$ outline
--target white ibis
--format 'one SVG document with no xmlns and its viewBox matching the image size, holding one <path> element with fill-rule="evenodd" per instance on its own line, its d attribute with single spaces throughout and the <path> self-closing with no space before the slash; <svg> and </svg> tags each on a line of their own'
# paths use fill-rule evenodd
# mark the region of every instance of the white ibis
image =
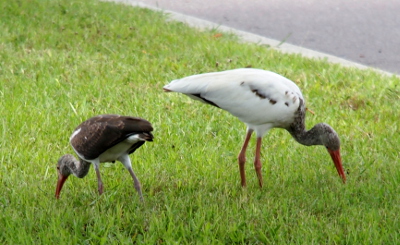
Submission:
<svg viewBox="0 0 400 245">
<path fill-rule="evenodd" d="M 177 92 L 182 93 L 194 99 L 214 106 L 220 108 L 229 112 L 247 125 L 247 132 L 244 143 L 238 156 L 239 167 L 241 179 L 241 185 L 246 187 L 246 182 L 244 168 L 246 150 L 253 131 L 255 131 L 257 138 L 254 164 L 260 187 L 262 187 L 262 180 L 260 154 L 262 138 L 271 128 L 282 128 L 287 130 L 297 142 L 306 146 L 317 145 L 322 145 L 326 147 L 334 163 L 339 175 L 345 184 L 346 178 L 341 162 L 340 149 L 340 141 L 338 136 L 334 129 L 327 124 L 323 123 L 316 124 L 311 130 L 305 130 L 305 102 L 301 92 L 297 85 L 288 79 L 276 73 L 259 69 L 242 68 L 238 69 L 194 75 L 172 81 L 162 89 L 167 92 Z"/>
<path fill-rule="evenodd" d="M 62 156 L 58 161 L 57 167 L 58 175 L 58 179 L 55 196 L 58 200 L 62 188 L 69 175 L 73 174 L 77 177 L 82 178 L 86 176 L 89 170 L 91 164 L 93 164 L 97 177 L 99 194 L 103 194 L 103 185 L 100 174 L 99 167 L 100 163 L 120 161 L 129 172 L 133 179 L 135 188 L 139 195 L 141 200 L 143 200 L 140 182 L 133 172 L 129 155 L 141 146 L 147 141 L 153 141 L 153 136 L 151 132 L 153 129 L 151 123 L 141 118 L 116 115 L 100 115 L 91 118 L 83 122 L 75 129 L 70 138 L 70 144 L 79 158 L 79 161 L 73 156 L 69 154 Z"/>
</svg>

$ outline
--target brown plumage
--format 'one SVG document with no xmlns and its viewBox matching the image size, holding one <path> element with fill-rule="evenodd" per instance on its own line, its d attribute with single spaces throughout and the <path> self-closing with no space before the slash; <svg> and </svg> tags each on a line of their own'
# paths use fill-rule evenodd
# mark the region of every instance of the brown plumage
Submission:
<svg viewBox="0 0 400 245">
<path fill-rule="evenodd" d="M 139 194 L 140 198 L 143 200 L 140 183 L 132 169 L 129 155 L 142 145 L 147 141 L 153 141 L 153 136 L 151 133 L 153 130 L 151 123 L 146 120 L 136 117 L 113 115 L 100 115 L 91 118 L 83 122 L 75 129 L 70 138 L 71 145 L 79 158 L 79 161 L 70 154 L 65 155 L 60 158 L 57 165 L 58 175 L 58 180 L 55 197 L 59 198 L 62 187 L 69 175 L 72 174 L 80 178 L 86 176 L 92 163 L 96 172 L 98 183 L 98 190 L 101 195 L 103 191 L 103 185 L 99 170 L 100 163 L 105 162 L 113 162 L 117 160 L 121 162 L 127 169 L 133 178 L 135 188 Z"/>
</svg>

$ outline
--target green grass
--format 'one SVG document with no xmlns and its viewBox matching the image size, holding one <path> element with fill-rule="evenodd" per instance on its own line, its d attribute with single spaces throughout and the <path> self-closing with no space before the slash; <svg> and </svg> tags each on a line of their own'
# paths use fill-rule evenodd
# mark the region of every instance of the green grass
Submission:
<svg viewBox="0 0 400 245">
<path fill-rule="evenodd" d="M 167 16 L 148 10 L 103 2 L 67 0 L 0 1 L 0 194 L 0 243 L 5 244 L 156 244 L 399 244 L 400 222 L 399 118 L 400 98 L 400 80 L 395 77 L 386 77 L 371 71 L 346 68 L 293 55 L 282 54 L 265 46 L 240 43 L 235 36 L 224 33 L 220 38 L 217 30 L 199 32 L 177 22 L 166 21 Z M 249 147 L 247 169 L 248 189 L 241 189 L 236 157 L 244 139 L 245 125 L 226 112 L 191 100 L 182 95 L 162 93 L 162 86 L 174 79 L 193 74 L 250 66 L 277 72 L 295 81 L 302 90 L 308 106 L 316 115 L 307 114 L 307 128 L 319 122 L 330 123 L 341 136 L 343 164 L 348 174 L 348 182 L 343 186 L 324 147 L 305 147 L 298 144 L 284 130 L 273 130 L 264 138 L 263 156 L 264 189 L 259 188 L 252 164 L 254 139 Z M 92 169 L 84 180 L 72 177 L 67 181 L 58 202 L 54 197 L 57 176 L 55 164 L 61 155 L 73 152 L 68 142 L 69 136 L 78 124 L 89 117 L 106 112 L 143 117 L 153 123 L 155 141 L 144 145 L 131 156 L 134 170 L 142 182 L 145 204 L 140 203 L 129 174 L 120 163 L 102 165 L 101 170 L 106 192 L 98 197 L 96 177 Z"/>
</svg>

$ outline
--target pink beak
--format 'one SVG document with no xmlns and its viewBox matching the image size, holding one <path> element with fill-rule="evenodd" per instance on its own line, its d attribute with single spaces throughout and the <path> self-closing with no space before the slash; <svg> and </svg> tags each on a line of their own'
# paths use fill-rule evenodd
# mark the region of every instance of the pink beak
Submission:
<svg viewBox="0 0 400 245">
<path fill-rule="evenodd" d="M 330 150 L 328 149 L 329 154 L 330 154 L 332 159 L 334 163 L 338 173 L 341 178 L 342 178 L 344 184 L 346 181 L 346 177 L 343 168 L 341 159 L 340 150 Z"/>
<path fill-rule="evenodd" d="M 63 186 L 68 177 L 69 176 L 63 176 L 58 170 L 58 180 L 56 190 L 55 196 L 58 200 L 59 199 L 60 193 Z"/>
</svg>

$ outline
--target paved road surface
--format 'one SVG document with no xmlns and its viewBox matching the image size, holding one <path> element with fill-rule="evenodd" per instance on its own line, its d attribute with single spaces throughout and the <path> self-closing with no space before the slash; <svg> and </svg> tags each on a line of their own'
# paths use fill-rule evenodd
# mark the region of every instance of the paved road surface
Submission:
<svg viewBox="0 0 400 245">
<path fill-rule="evenodd" d="M 284 40 L 288 43 L 329 54 L 362 64 L 394 73 L 400 74 L 400 0 L 327 0 L 323 1 L 315 0 L 226 0 L 222 1 L 216 0 L 138 0 L 137 2 L 167 10 L 173 11 L 203 19 L 280 41 Z"/>
</svg>

